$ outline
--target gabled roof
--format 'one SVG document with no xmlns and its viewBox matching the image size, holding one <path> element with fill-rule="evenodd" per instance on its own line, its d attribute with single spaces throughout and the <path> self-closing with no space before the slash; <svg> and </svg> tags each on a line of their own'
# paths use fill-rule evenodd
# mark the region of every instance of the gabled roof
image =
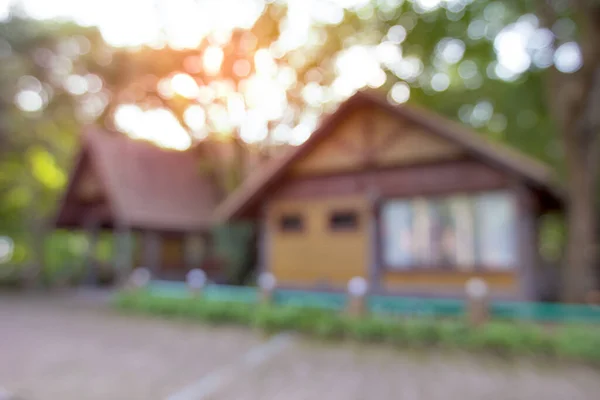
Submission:
<svg viewBox="0 0 600 400">
<path fill-rule="evenodd" d="M 265 192 L 276 185 L 285 175 L 294 162 L 306 155 L 328 136 L 331 131 L 353 111 L 362 106 L 375 106 L 387 111 L 397 117 L 415 124 L 426 130 L 462 147 L 473 156 L 490 165 L 520 177 L 530 186 L 545 193 L 554 198 L 558 204 L 562 203 L 562 190 L 554 180 L 554 172 L 542 163 L 499 143 L 492 143 L 477 133 L 455 122 L 429 111 L 408 105 L 392 105 L 380 94 L 364 91 L 360 91 L 339 106 L 336 112 L 327 116 L 318 128 L 305 143 L 288 151 L 285 155 L 268 164 L 264 169 L 249 177 L 240 188 L 231 194 L 215 211 L 216 221 L 225 221 L 240 217 L 259 202 Z"/>
<path fill-rule="evenodd" d="M 132 228 L 143 228 L 179 231 L 202 230 L 209 228 L 211 216 L 217 204 L 217 193 L 213 185 L 207 177 L 201 174 L 198 150 L 177 151 L 160 148 L 150 143 L 129 138 L 122 134 L 105 131 L 97 127 L 90 127 L 84 132 L 81 152 L 75 169 L 83 168 L 83 159 L 87 158 L 100 182 L 109 205 L 112 219 Z M 69 192 L 73 191 L 76 183 L 72 177 L 58 215 L 57 226 L 64 222 L 65 208 L 69 208 Z"/>
</svg>

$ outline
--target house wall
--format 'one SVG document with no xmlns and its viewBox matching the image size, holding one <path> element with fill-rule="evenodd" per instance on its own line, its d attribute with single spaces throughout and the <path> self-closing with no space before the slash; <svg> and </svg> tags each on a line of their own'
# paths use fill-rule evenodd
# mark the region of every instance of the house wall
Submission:
<svg viewBox="0 0 600 400">
<path fill-rule="evenodd" d="M 267 229 L 270 240 L 268 259 L 271 271 L 282 285 L 316 285 L 345 286 L 349 279 L 355 276 L 367 276 L 367 260 L 369 255 L 367 231 L 368 203 L 361 196 L 343 196 L 322 199 L 316 198 L 305 201 L 284 200 L 273 202 L 266 210 Z M 328 225 L 328 218 L 330 210 L 356 210 L 359 223 L 357 229 L 350 231 L 330 232 Z M 303 230 L 299 232 L 281 232 L 278 219 L 284 214 L 300 214 L 304 220 Z"/>
<path fill-rule="evenodd" d="M 414 295 L 425 294 L 433 294 L 443 296 L 463 296 L 465 292 L 465 285 L 469 279 L 477 277 L 485 280 L 487 284 L 492 296 L 500 298 L 512 298 L 521 297 L 518 274 L 518 271 L 508 272 L 467 272 L 445 271 L 415 271 L 401 272 L 383 271 L 381 274 L 381 286 L 383 290 L 393 293 L 402 293 Z"/>
<path fill-rule="evenodd" d="M 390 271 L 383 268 L 379 259 L 380 248 L 379 241 L 369 228 L 369 218 L 376 214 L 372 202 L 374 196 L 379 199 L 473 192 L 500 189 L 514 190 L 516 179 L 468 155 L 456 145 L 414 126 L 402 122 L 383 111 L 372 109 L 364 109 L 354 113 L 334 130 L 310 153 L 295 163 L 283 184 L 269 194 L 266 213 L 268 243 L 265 247 L 267 268 L 275 275 L 281 285 L 290 286 L 313 287 L 321 283 L 342 289 L 353 276 L 377 277 L 379 289 L 395 293 L 422 295 L 459 296 L 464 295 L 464 284 L 472 277 L 483 277 L 489 285 L 492 295 L 502 298 L 526 298 L 524 266 L 517 266 L 510 272 L 468 272 L 431 270 Z M 352 232 L 331 232 L 328 228 L 328 216 L 331 211 L 350 208 L 356 210 L 360 216 L 360 225 Z M 277 221 L 284 213 L 298 213 L 304 217 L 304 230 L 300 232 L 281 232 Z"/>
</svg>

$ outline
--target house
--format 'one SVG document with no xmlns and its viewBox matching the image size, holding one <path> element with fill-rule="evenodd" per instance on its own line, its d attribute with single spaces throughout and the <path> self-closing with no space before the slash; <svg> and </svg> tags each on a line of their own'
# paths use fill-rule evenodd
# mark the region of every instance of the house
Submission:
<svg viewBox="0 0 600 400">
<path fill-rule="evenodd" d="M 80 152 L 58 211 L 56 228 L 85 230 L 90 236 L 90 246 L 87 265 L 93 278 L 93 251 L 99 233 L 106 230 L 113 232 L 115 239 L 114 263 L 123 274 L 134 267 L 143 266 L 152 270 L 154 276 L 164 279 L 184 279 L 187 269 L 201 267 L 217 278 L 219 271 L 210 267 L 210 239 L 211 217 L 218 200 L 217 190 L 207 174 L 202 173 L 201 163 L 202 151 L 198 147 L 184 152 L 160 148 L 150 143 L 131 139 L 119 133 L 106 131 L 96 127 L 90 127 L 85 131 Z"/>
<path fill-rule="evenodd" d="M 365 277 L 374 292 L 434 296 L 463 296 L 465 282 L 474 276 L 486 279 L 494 298 L 534 300 L 539 297 L 538 281 L 544 272 L 537 242 L 541 216 L 562 210 L 561 190 L 554 182 L 551 171 L 536 161 L 503 146 L 485 140 L 478 134 L 430 112 L 406 105 L 394 106 L 374 93 L 358 92 L 327 118 L 306 142 L 257 172 L 215 210 L 217 221 L 254 220 L 260 224 L 259 268 L 272 273 L 282 287 L 343 289 L 353 276 Z"/>
</svg>

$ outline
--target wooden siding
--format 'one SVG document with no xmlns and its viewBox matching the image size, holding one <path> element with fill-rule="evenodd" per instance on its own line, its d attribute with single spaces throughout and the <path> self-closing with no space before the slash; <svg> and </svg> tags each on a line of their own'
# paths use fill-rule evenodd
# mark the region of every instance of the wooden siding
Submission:
<svg viewBox="0 0 600 400">
<path fill-rule="evenodd" d="M 337 173 L 345 171 L 357 171 L 368 165 L 372 165 L 384 167 L 405 165 L 443 159 L 453 159 L 462 157 L 465 153 L 460 147 L 422 129 L 399 120 L 384 111 L 372 108 L 368 108 L 356 112 L 330 133 L 329 137 L 307 156 L 292 167 L 292 175 L 303 176 L 308 175 Z"/>
<path fill-rule="evenodd" d="M 384 197 L 428 195 L 434 195 L 459 192 L 470 192 L 484 190 L 490 190 L 508 187 L 511 183 L 505 176 L 493 169 L 473 160 L 461 160 L 433 163 L 399 168 L 375 169 L 358 172 L 325 176 L 303 177 L 294 178 L 273 193 L 272 198 L 276 200 L 307 198 L 317 198 L 347 196 L 365 196 L 370 189 L 375 189 L 379 195 Z"/>
<path fill-rule="evenodd" d="M 75 189 L 76 196 L 78 201 L 82 202 L 86 202 L 93 201 L 104 196 L 100 180 L 97 175 L 90 167 L 89 163 L 87 163 L 82 172 L 77 182 L 77 185 Z"/>
<path fill-rule="evenodd" d="M 323 199 L 315 199 L 308 201 L 274 201 L 270 203 L 267 212 L 267 220 L 270 239 L 268 261 L 271 271 L 282 285 L 316 285 L 345 286 L 353 276 L 367 276 L 369 243 L 368 236 L 368 204 L 365 198 L 360 196 Z M 330 230 L 328 225 L 330 212 L 338 210 L 355 210 L 359 217 L 359 224 L 356 230 L 335 232 Z M 300 213 L 304 219 L 304 229 L 300 232 L 280 232 L 278 224 L 279 217 L 286 213 Z"/>
<path fill-rule="evenodd" d="M 504 295 L 510 297 L 518 297 L 520 292 L 518 281 L 518 277 L 516 272 L 469 272 L 447 271 L 418 271 L 414 270 L 405 272 L 399 272 L 386 270 L 382 272 L 381 277 L 382 282 L 381 286 L 384 290 L 392 292 L 422 293 L 439 295 L 458 296 L 464 296 L 466 282 L 470 279 L 476 277 L 484 279 L 490 288 L 491 295 Z"/>
</svg>

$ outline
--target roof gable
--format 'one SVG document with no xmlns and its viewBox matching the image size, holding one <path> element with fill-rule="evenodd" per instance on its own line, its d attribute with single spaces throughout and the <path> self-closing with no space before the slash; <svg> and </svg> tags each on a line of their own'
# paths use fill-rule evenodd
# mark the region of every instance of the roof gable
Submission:
<svg viewBox="0 0 600 400">
<path fill-rule="evenodd" d="M 183 152 L 163 149 L 149 143 L 133 140 L 120 134 L 106 132 L 96 128 L 90 128 L 85 133 L 80 156 L 59 213 L 58 223 L 60 224 L 63 210 L 69 207 L 75 193 L 85 190 L 85 186 L 94 187 L 95 192 L 102 189 L 108 202 L 112 218 L 117 222 L 130 227 L 169 230 L 180 230 L 185 231 L 207 229 L 210 225 L 212 213 L 217 203 L 217 193 L 209 178 L 201 174 L 198 153 L 192 150 Z M 97 176 L 97 181 L 86 179 L 82 181 L 81 176 Z M 84 162 L 87 157 L 92 170 L 91 175 Z M 81 182 L 89 182 L 82 187 Z"/>
<path fill-rule="evenodd" d="M 486 164 L 522 178 L 527 184 L 556 198 L 559 203 L 562 196 L 562 189 L 555 183 L 553 172 L 545 165 L 506 146 L 488 141 L 478 134 L 455 122 L 429 111 L 406 105 L 396 106 L 391 104 L 382 96 L 362 90 L 340 105 L 336 112 L 326 117 L 318 128 L 304 144 L 292 149 L 284 156 L 271 162 L 262 170 L 252 175 L 218 207 L 215 213 L 217 220 L 224 221 L 242 216 L 260 200 L 265 192 L 278 184 L 281 180 L 299 160 L 311 155 L 321 143 L 325 142 L 331 133 L 353 113 L 365 106 L 370 106 L 394 116 L 398 120 L 402 120 L 419 127 L 431 134 L 457 146 Z"/>
<path fill-rule="evenodd" d="M 292 176 L 316 174 L 324 174 L 359 171 L 369 167 L 391 167 L 447 159 L 456 159 L 464 156 L 465 152 L 461 146 L 437 135 L 428 132 L 421 127 L 370 104 L 349 113 L 347 118 L 332 127 L 326 138 L 310 152 L 300 159 L 295 161 L 290 168 Z"/>
</svg>

